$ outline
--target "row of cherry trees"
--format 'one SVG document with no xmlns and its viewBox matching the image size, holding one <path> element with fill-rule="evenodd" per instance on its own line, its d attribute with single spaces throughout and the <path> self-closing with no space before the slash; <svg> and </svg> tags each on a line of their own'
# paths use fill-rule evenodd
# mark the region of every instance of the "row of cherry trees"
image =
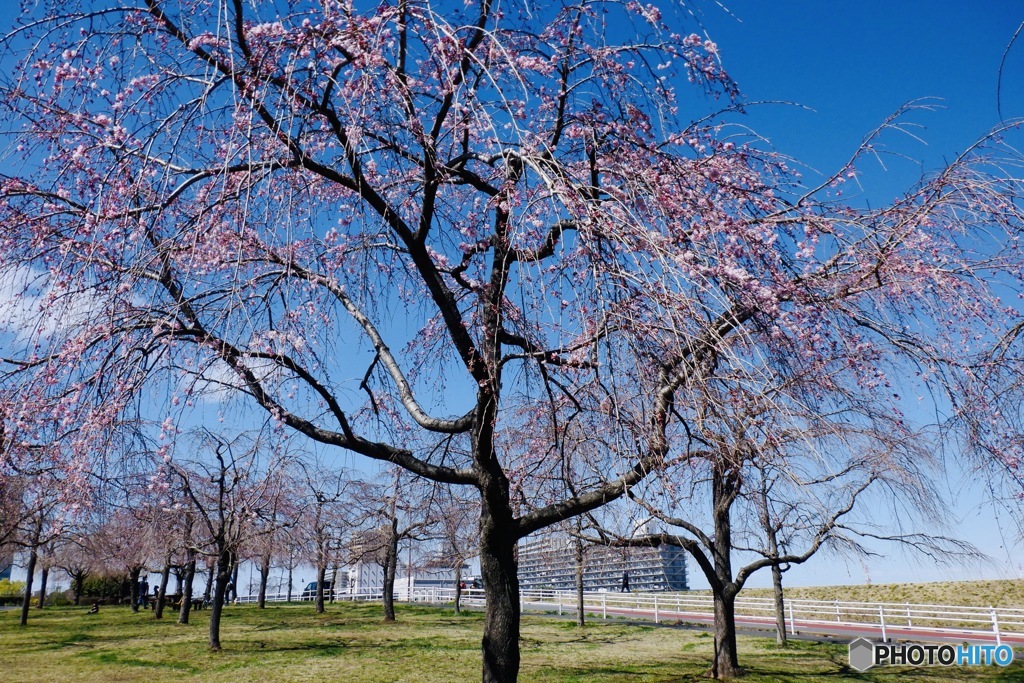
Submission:
<svg viewBox="0 0 1024 683">
<path fill-rule="evenodd" d="M 810 186 L 756 139 L 733 136 L 726 123 L 743 108 L 739 89 L 722 67 L 718 46 L 687 27 L 688 16 L 633 2 L 500 3 L 193 0 L 139 0 L 111 6 L 80 0 L 40 9 L 5 41 L 23 60 L 0 84 L 7 144 L 0 194 L 4 288 L 17 292 L 17 324 L 8 325 L 0 401 L 8 472 L 27 467 L 18 458 L 55 461 L 65 498 L 84 488 L 105 440 L 130 415 L 160 413 L 172 430 L 200 402 L 233 398 L 283 430 L 331 450 L 398 466 L 420 478 L 469 490 L 479 502 L 478 545 L 488 604 L 481 647 L 484 682 L 513 683 L 519 670 L 519 597 L 515 548 L 519 539 L 636 492 L 660 510 L 660 500 L 709 480 L 720 503 L 737 495 L 738 474 L 757 461 L 795 483 L 803 478 L 797 454 L 815 451 L 775 429 L 822 431 L 829 415 L 849 415 L 850 429 L 901 427 L 901 390 L 920 391 L 984 464 L 1015 472 L 1022 450 L 1017 430 L 1022 316 L 1009 295 L 1024 288 L 1018 155 L 1000 130 L 888 203 L 847 202 L 840 192 L 913 111 L 901 111 L 863 143 L 848 165 Z M 217 550 L 216 593 L 226 588 L 239 526 L 198 524 Z M 728 538 L 698 539 L 716 557 L 729 550 Z M 231 472 L 208 464 L 203 476 L 229 483 Z M 900 445 L 878 459 L 905 462 Z M 208 445 L 224 458 L 229 442 Z M 395 492 L 394 510 L 412 502 Z M 706 476 L 685 463 L 707 463 Z"/>
<path fill-rule="evenodd" d="M 291 573 L 299 563 L 314 567 L 317 573 L 316 612 L 324 612 L 324 584 L 328 571 L 355 562 L 377 562 L 385 568 L 392 597 L 400 541 L 415 539 L 444 548 L 445 528 L 440 522 L 452 505 L 442 490 L 427 489 L 416 492 L 416 505 L 410 505 L 410 484 L 396 472 L 382 480 L 355 479 L 350 472 L 320 465 L 272 446 L 259 434 L 242 434 L 229 439 L 204 429 L 180 436 L 172 446 L 152 450 L 150 455 L 123 461 L 119 470 L 95 479 L 90 491 L 96 503 L 88 508 L 77 503 L 70 509 L 51 481 L 5 477 L 4 546 L 22 553 L 27 576 L 21 623 L 27 622 L 37 569 L 41 574 L 38 606 L 42 608 L 50 571 L 59 570 L 71 580 L 74 603 L 79 604 L 87 579 L 115 579 L 118 601 L 126 587 L 133 612 L 151 601 L 139 592 L 142 578 L 157 573 L 152 602 L 155 618 L 162 619 L 172 573 L 177 581 L 173 595 L 180 604 L 178 623 L 188 623 L 191 607 L 200 599 L 211 606 L 210 647 L 219 650 L 222 607 L 237 595 L 239 564 L 248 560 L 259 569 L 258 606 L 264 608 L 271 569 L 286 568 L 291 595 Z M 51 486 L 48 499 L 43 501 L 39 486 Z M 393 600 L 386 605 L 386 617 L 394 619 Z M 206 576 L 205 589 L 195 583 L 200 573 Z M 464 551 L 456 560 L 460 567 L 467 558 Z"/>
</svg>

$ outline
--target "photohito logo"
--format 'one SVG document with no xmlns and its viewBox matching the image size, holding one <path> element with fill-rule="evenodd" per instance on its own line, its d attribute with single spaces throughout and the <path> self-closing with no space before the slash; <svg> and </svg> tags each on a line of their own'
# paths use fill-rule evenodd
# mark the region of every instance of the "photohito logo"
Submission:
<svg viewBox="0 0 1024 683">
<path fill-rule="evenodd" d="M 864 638 L 859 638 L 849 643 L 849 660 L 851 668 L 861 672 L 878 665 L 894 665 L 989 666 L 993 665 L 1006 666 L 1012 662 L 1014 657 L 1013 649 L 1007 645 L 965 645 L 908 643 L 900 644 L 891 644 L 875 643 Z"/>
</svg>

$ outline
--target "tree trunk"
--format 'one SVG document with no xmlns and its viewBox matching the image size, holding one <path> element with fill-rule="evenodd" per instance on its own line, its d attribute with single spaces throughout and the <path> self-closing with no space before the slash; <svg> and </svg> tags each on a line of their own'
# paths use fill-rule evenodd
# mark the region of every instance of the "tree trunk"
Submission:
<svg viewBox="0 0 1024 683">
<path fill-rule="evenodd" d="M 258 609 L 265 609 L 266 604 L 267 588 L 271 563 L 271 556 L 268 554 L 261 558 L 261 564 L 259 569 L 260 581 L 259 585 L 258 604 Z"/>
<path fill-rule="evenodd" d="M 231 580 L 232 570 L 232 553 L 223 550 L 218 556 L 216 567 L 216 577 L 214 583 L 214 592 L 212 601 L 209 632 L 209 643 L 211 651 L 221 651 L 221 646 L 219 634 L 221 617 L 224 605 L 227 598 L 227 587 Z"/>
<path fill-rule="evenodd" d="M 325 611 L 324 588 L 326 573 L 326 566 L 321 564 L 317 568 L 316 601 L 316 607 L 315 612 L 322 615 Z"/>
<path fill-rule="evenodd" d="M 131 603 L 131 611 L 137 613 L 139 610 L 139 577 L 141 573 L 141 567 L 131 569 L 129 576 L 130 584 L 129 594 Z"/>
<path fill-rule="evenodd" d="M 32 547 L 29 556 L 29 560 L 26 569 L 26 582 L 21 610 L 20 621 L 20 626 L 26 626 L 28 621 L 28 616 L 32 598 L 32 587 L 36 564 L 38 558 L 36 548 Z"/>
<path fill-rule="evenodd" d="M 516 683 L 520 662 L 519 632 L 520 626 L 520 603 L 518 573 L 515 551 L 517 541 L 512 522 L 512 515 L 505 498 L 497 515 L 490 511 L 486 495 L 484 501 L 480 524 L 480 551 L 481 573 L 486 601 L 486 611 L 482 644 L 483 666 L 483 683 Z"/>
<path fill-rule="evenodd" d="M 459 558 L 456 563 L 454 569 L 454 588 L 455 592 L 454 599 L 454 613 L 458 616 L 461 612 L 461 607 L 460 605 L 462 593 L 462 567 L 463 563 L 461 558 Z"/>
<path fill-rule="evenodd" d="M 81 603 L 81 599 L 84 587 L 85 572 L 78 571 L 72 574 L 73 604 L 78 607 Z"/>
<path fill-rule="evenodd" d="M 742 674 L 738 664 L 735 617 L 735 599 L 740 587 L 734 583 L 731 564 L 731 507 L 739 491 L 738 471 L 724 462 L 713 467 L 712 483 L 714 538 L 712 553 L 716 581 L 712 583 L 714 601 L 715 631 L 713 677 L 719 679 L 732 679 Z"/>
<path fill-rule="evenodd" d="M 291 556 L 289 557 L 288 574 L 287 601 L 289 604 L 292 600 L 293 590 L 292 586 L 293 578 L 293 568 L 294 568 Z"/>
<path fill-rule="evenodd" d="M 167 585 L 169 580 L 170 572 L 170 564 L 165 564 L 162 573 L 156 599 L 156 603 L 154 607 L 154 617 L 157 619 L 162 619 L 166 594 Z"/>
<path fill-rule="evenodd" d="M 182 595 L 181 604 L 179 611 L 178 624 L 188 624 L 193 594 L 193 586 L 196 568 L 196 560 L 193 554 L 186 566 L 184 580 L 181 593 Z"/>
<path fill-rule="evenodd" d="M 48 567 L 43 567 L 41 570 L 40 587 L 37 608 L 42 609 L 45 604 L 49 570 Z"/>
<path fill-rule="evenodd" d="M 204 592 L 204 601 L 211 603 L 214 578 L 216 571 L 216 564 L 208 567 L 207 580 Z"/>
<path fill-rule="evenodd" d="M 229 584 L 231 588 L 230 593 L 227 597 L 230 602 L 237 602 L 238 596 L 238 579 L 240 564 L 236 555 L 232 554 L 232 560 L 231 575 Z"/>
<path fill-rule="evenodd" d="M 575 556 L 576 570 L 575 577 L 576 599 L 576 610 L 577 608 L 576 622 L 577 626 L 582 627 L 585 625 L 584 600 L 584 550 L 582 538 L 577 537 L 575 540 Z"/>
<path fill-rule="evenodd" d="M 770 504 L 767 491 L 768 483 L 762 480 L 760 520 L 766 535 L 768 556 L 776 561 L 771 565 L 776 623 L 776 641 L 778 646 L 786 646 L 787 639 L 784 598 L 782 584 L 782 569 L 778 561 L 779 553 L 777 534 L 777 529 L 771 518 Z"/>
<path fill-rule="evenodd" d="M 783 646 L 787 645 L 787 634 L 785 612 L 784 596 L 782 582 L 782 570 L 778 563 L 771 566 L 772 573 L 776 622 L 776 640 L 778 645 Z"/>
<path fill-rule="evenodd" d="M 728 585 L 723 590 L 714 592 L 714 602 L 715 622 L 714 626 L 715 638 L 715 648 L 712 675 L 715 679 L 728 680 L 738 677 L 742 673 L 738 663 L 735 617 L 735 598 L 736 592 L 733 585 Z"/>
<path fill-rule="evenodd" d="M 394 587 L 397 569 L 398 555 L 398 537 L 397 530 L 394 525 L 398 522 L 393 522 L 392 532 L 388 541 L 385 554 L 384 581 L 383 589 L 384 617 L 384 622 L 394 622 L 396 618 L 394 602 Z"/>
</svg>

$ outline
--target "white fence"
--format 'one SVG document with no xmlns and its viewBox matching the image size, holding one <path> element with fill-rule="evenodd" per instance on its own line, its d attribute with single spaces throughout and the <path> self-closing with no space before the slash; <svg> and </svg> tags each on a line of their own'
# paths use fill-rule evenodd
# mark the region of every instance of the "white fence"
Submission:
<svg viewBox="0 0 1024 683">
<path fill-rule="evenodd" d="M 894 635 L 909 638 L 957 638 L 1024 643 L 1024 609 L 895 603 L 876 603 L 787 599 L 785 624 L 790 633 L 801 631 L 819 633 L 861 633 L 888 640 Z M 657 623 L 664 621 L 712 621 L 714 608 L 712 596 L 708 594 L 608 593 L 585 593 L 584 611 L 607 619 L 611 615 L 653 619 Z M 773 598 L 741 598 L 736 599 L 735 614 L 740 626 L 775 627 L 775 610 Z M 576 612 L 576 592 L 544 591 L 524 591 L 522 597 L 523 608 L 555 611 L 560 614 Z"/>
<path fill-rule="evenodd" d="M 1024 644 L 1024 609 L 897 603 L 877 603 L 786 599 L 786 626 L 790 633 L 804 632 L 847 635 L 854 633 L 887 640 L 893 637 L 927 639 L 932 638 L 978 640 Z M 712 621 L 714 609 L 712 595 L 705 593 L 635 593 L 587 592 L 584 596 L 584 612 L 603 619 L 625 617 L 663 622 Z M 521 606 L 524 610 L 543 611 L 560 614 L 576 614 L 577 596 L 574 591 L 533 590 L 521 592 Z M 739 626 L 775 628 L 775 610 L 772 598 L 739 597 L 736 601 L 736 617 Z M 418 588 L 395 588 L 396 600 L 408 602 L 453 603 L 455 590 L 451 588 Z M 353 593 L 341 590 L 334 596 L 334 600 L 381 600 L 380 589 Z M 482 606 L 484 602 L 483 590 L 463 589 L 461 602 L 468 606 Z M 267 595 L 267 601 L 285 601 L 285 594 Z M 240 596 L 238 602 L 256 602 L 257 596 Z M 293 593 L 293 599 L 299 600 L 302 593 Z"/>
</svg>

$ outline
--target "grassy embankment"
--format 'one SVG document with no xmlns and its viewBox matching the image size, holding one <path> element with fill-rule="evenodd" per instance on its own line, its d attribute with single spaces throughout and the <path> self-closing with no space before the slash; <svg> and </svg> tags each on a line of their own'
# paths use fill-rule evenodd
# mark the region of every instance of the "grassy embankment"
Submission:
<svg viewBox="0 0 1024 683">
<path fill-rule="evenodd" d="M 786 597 L 813 600 L 831 600 L 849 601 L 956 605 L 986 607 L 1011 607 L 1024 608 L 1024 580 L 987 580 L 982 581 L 882 584 L 811 587 L 784 587 Z M 771 589 L 743 589 L 742 596 L 767 597 L 772 594 Z"/>
<path fill-rule="evenodd" d="M 398 624 L 382 624 L 379 604 L 331 605 L 326 615 L 316 616 L 309 603 L 298 605 L 275 605 L 262 612 L 251 605 L 227 608 L 222 636 L 225 651 L 211 654 L 205 646 L 208 612 L 197 613 L 189 626 L 176 625 L 173 620 L 155 621 L 150 613 L 133 614 L 126 608 L 103 608 L 98 615 L 86 615 L 86 607 L 33 610 L 29 627 L 19 629 L 15 611 L 0 612 L 0 681 L 43 683 L 71 681 L 77 683 L 201 681 L 205 683 L 343 681 L 347 683 L 479 681 L 479 643 L 483 615 L 474 612 L 459 617 L 439 609 L 400 605 Z M 706 633 L 604 622 L 577 629 L 571 622 L 531 616 L 524 618 L 522 682 L 661 682 L 703 681 L 712 657 L 712 638 Z M 947 681 L 953 670 L 885 668 L 858 675 L 847 668 L 845 646 L 800 643 L 781 650 L 769 639 L 741 638 L 741 661 L 750 673 L 745 681 Z M 1005 669 L 956 668 L 956 681 L 1024 681 L 1024 662 Z"/>
</svg>

